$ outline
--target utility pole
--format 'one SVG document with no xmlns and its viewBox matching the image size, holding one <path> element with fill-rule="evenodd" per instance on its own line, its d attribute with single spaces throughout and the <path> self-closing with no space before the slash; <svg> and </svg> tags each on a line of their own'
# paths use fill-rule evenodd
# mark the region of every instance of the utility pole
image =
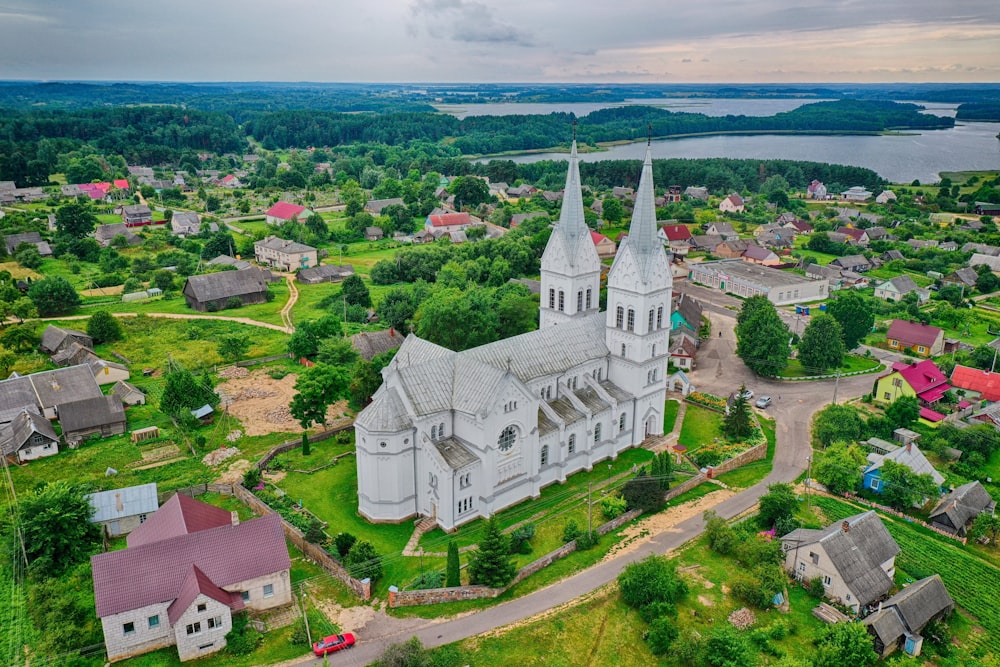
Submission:
<svg viewBox="0 0 1000 667">
<path fill-rule="evenodd" d="M 588 483 L 588 494 L 587 498 L 588 510 L 588 534 L 592 534 L 592 504 L 591 500 L 592 486 L 592 481 Z"/>
<path fill-rule="evenodd" d="M 833 397 L 833 404 L 837 404 L 837 397 L 839 386 L 839 379 L 841 375 L 841 371 L 838 367 L 836 375 L 834 392 Z"/>
<path fill-rule="evenodd" d="M 808 455 L 807 460 L 807 477 L 805 481 L 805 485 L 806 505 L 808 510 L 811 510 L 810 495 L 809 491 L 811 484 L 811 461 L 812 457 Z"/>
</svg>

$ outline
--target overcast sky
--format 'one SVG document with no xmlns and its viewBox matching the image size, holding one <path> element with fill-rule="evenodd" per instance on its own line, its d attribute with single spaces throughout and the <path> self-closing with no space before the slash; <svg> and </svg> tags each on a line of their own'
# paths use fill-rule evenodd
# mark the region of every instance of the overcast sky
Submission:
<svg viewBox="0 0 1000 667">
<path fill-rule="evenodd" d="M 90 79 L 113 80 L 391 82 L 982 82 L 1000 82 L 1000 0 L 503 0 L 123 0 L 0 0 L 0 79 Z"/>
</svg>

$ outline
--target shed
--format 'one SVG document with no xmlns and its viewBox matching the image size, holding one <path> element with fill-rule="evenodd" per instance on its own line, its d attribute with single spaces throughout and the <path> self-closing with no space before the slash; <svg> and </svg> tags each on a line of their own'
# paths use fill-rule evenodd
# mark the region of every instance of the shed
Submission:
<svg viewBox="0 0 1000 667">
<path fill-rule="evenodd" d="M 119 397 L 124 405 L 144 405 L 146 402 L 146 395 L 139 389 L 130 383 L 119 379 L 111 389 L 110 393 Z"/>
<path fill-rule="evenodd" d="M 88 436 L 97 434 L 103 437 L 124 434 L 126 427 L 126 420 L 123 403 L 116 395 L 102 395 L 97 397 L 74 401 L 58 405 L 56 410 L 67 444 L 71 447 L 78 446 L 81 441 Z"/>
<path fill-rule="evenodd" d="M 147 519 L 159 507 L 156 482 L 140 485 L 88 494 L 86 497 L 95 511 L 90 521 L 101 526 L 104 533 L 110 538 L 128 534 Z"/>
</svg>

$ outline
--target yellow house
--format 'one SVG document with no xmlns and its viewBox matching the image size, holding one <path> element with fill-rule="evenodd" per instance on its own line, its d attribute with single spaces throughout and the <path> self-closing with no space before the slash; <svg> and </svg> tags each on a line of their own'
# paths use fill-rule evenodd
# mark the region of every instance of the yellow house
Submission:
<svg viewBox="0 0 1000 667">
<path fill-rule="evenodd" d="M 892 371 L 881 377 L 876 381 L 873 399 L 878 404 L 887 405 L 904 396 L 915 396 L 923 408 L 928 408 L 941 399 L 950 388 L 946 377 L 930 359 L 910 364 L 897 362 L 892 365 Z"/>
<path fill-rule="evenodd" d="M 874 402 L 883 405 L 887 405 L 904 396 L 916 396 L 916 392 L 904 378 L 899 371 L 894 371 L 877 379 L 873 398 Z"/>
</svg>

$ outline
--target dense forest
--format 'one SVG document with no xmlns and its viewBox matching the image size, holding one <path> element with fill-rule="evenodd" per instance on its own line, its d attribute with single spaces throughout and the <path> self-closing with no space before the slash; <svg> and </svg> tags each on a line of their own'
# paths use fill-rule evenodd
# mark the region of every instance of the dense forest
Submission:
<svg viewBox="0 0 1000 667">
<path fill-rule="evenodd" d="M 1000 122 L 1000 101 L 992 102 L 964 103 L 960 105 L 957 110 L 956 117 L 959 120 L 987 122 Z"/>
</svg>

